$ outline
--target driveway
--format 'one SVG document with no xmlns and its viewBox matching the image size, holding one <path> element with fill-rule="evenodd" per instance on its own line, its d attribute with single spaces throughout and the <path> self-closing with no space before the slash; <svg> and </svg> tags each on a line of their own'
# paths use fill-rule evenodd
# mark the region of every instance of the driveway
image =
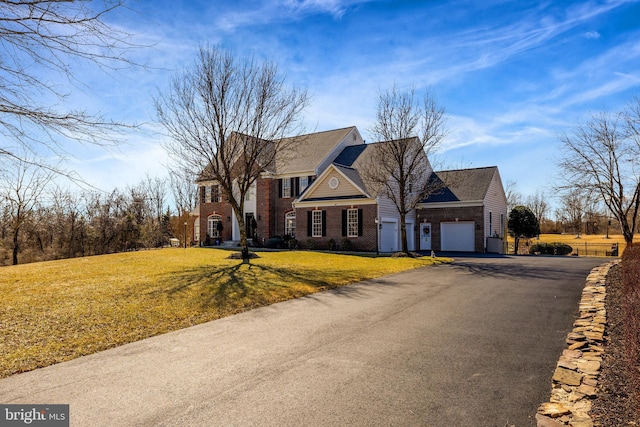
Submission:
<svg viewBox="0 0 640 427">
<path fill-rule="evenodd" d="M 0 380 L 0 403 L 70 403 L 71 426 L 206 426 L 217 425 L 316 426 L 339 425 L 485 426 L 533 426 L 536 407 L 548 399 L 553 371 L 577 311 L 579 299 L 588 271 L 607 260 L 565 257 L 460 258 L 453 264 L 409 271 L 270 306 L 124 346 L 54 366 Z"/>
</svg>

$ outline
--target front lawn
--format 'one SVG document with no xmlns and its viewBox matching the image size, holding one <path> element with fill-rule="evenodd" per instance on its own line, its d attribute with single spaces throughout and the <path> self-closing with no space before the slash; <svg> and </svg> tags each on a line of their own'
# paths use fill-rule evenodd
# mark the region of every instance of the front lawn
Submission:
<svg viewBox="0 0 640 427">
<path fill-rule="evenodd" d="M 219 318 L 250 309 L 367 279 L 443 262 L 443 259 L 370 257 L 298 251 L 276 252 L 262 252 L 248 264 L 226 258 L 231 254 L 223 250 L 192 248 L 144 251 L 20 265 L 0 268 L 0 378 L 67 360 L 152 336 Z"/>
</svg>

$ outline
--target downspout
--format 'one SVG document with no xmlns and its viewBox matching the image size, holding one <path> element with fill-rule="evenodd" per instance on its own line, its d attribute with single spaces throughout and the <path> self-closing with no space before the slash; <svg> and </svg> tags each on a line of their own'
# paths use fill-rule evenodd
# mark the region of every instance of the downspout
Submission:
<svg viewBox="0 0 640 427">
<path fill-rule="evenodd" d="M 376 254 L 379 255 L 380 250 L 379 245 L 380 247 L 380 234 L 379 232 L 381 224 L 381 220 L 379 210 L 379 198 L 380 197 L 376 196 L 376 221 L 375 225 L 376 229 Z"/>
</svg>

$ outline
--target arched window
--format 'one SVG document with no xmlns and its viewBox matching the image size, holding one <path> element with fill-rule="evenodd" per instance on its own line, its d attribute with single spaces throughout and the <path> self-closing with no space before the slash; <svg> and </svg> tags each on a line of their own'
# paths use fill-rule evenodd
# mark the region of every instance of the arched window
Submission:
<svg viewBox="0 0 640 427">
<path fill-rule="evenodd" d="M 207 234 L 212 238 L 216 238 L 221 237 L 222 225 L 222 216 L 214 214 L 208 217 Z"/>
<path fill-rule="evenodd" d="M 294 237 L 295 235 L 296 219 L 296 215 L 295 211 L 290 211 L 292 212 L 287 212 L 285 215 L 285 225 L 284 229 L 285 231 L 285 235 L 290 235 L 288 236 Z"/>
</svg>

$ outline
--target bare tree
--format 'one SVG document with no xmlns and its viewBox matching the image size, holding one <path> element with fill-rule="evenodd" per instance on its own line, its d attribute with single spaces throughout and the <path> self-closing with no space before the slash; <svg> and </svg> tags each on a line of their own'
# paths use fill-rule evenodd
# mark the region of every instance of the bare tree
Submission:
<svg viewBox="0 0 640 427">
<path fill-rule="evenodd" d="M 243 254 L 248 253 L 244 211 L 244 200 L 252 185 L 263 172 L 274 171 L 276 156 L 295 147 L 299 140 L 289 136 L 302 133 L 300 117 L 308 101 L 307 90 L 286 87 L 284 77 L 273 62 L 259 62 L 253 57 L 239 59 L 230 52 L 216 47 L 202 46 L 192 68 L 174 77 L 167 91 L 158 95 L 155 100 L 158 117 L 171 137 L 166 148 L 178 166 L 203 180 L 215 181 L 232 207 L 239 226 Z"/>
<path fill-rule="evenodd" d="M 0 171 L 0 196 L 4 199 L 7 206 L 12 238 L 12 264 L 17 266 L 21 243 L 21 234 L 23 227 L 37 208 L 44 190 L 51 181 L 52 177 L 49 171 L 34 166 L 27 156 L 21 156 L 27 160 L 13 159 L 9 162 L 4 163 L 8 166 Z"/>
<path fill-rule="evenodd" d="M 104 0 L 91 2 L 67 0 L 13 0 L 1 2 L 0 13 L 0 133 L 4 137 L 0 147 L 0 158 L 8 157 L 23 160 L 28 159 L 21 153 L 28 153 L 30 162 L 52 170 L 52 166 L 39 161 L 34 155 L 47 151 L 63 157 L 68 154 L 58 138 L 63 138 L 101 144 L 114 142 L 114 132 L 121 130 L 127 126 L 88 112 L 61 108 L 70 91 L 63 83 L 63 79 L 74 86 L 79 86 L 78 73 L 72 66 L 82 63 L 89 63 L 105 68 L 112 69 L 131 63 L 123 55 L 133 46 L 129 35 L 106 23 L 106 17 L 123 7 L 124 0 Z M 59 166 L 54 171 L 71 176 Z"/>
<path fill-rule="evenodd" d="M 188 170 L 177 168 L 170 171 L 170 187 L 176 206 L 176 210 L 179 216 L 186 212 L 191 212 L 196 207 L 198 194 L 197 192 L 198 188 L 196 184 L 196 176 L 192 175 Z"/>
<path fill-rule="evenodd" d="M 428 90 L 422 99 L 418 98 L 414 89 L 402 91 L 395 85 L 389 90 L 379 93 L 376 121 L 370 131 L 372 135 L 382 142 L 378 144 L 372 156 L 370 166 L 363 168 L 362 174 L 364 179 L 380 189 L 380 193 L 390 199 L 394 204 L 400 216 L 402 251 L 408 254 L 408 246 L 406 224 L 406 216 L 423 200 L 431 194 L 442 189 L 442 183 L 431 179 L 432 168 L 428 159 L 429 154 L 437 151 L 447 133 L 445 111 L 436 101 L 433 95 Z"/>
<path fill-rule="evenodd" d="M 528 195 L 525 205 L 531 209 L 537 219 L 541 223 L 546 219 L 549 207 L 546 196 L 542 191 L 538 190 L 532 195 Z"/>
<path fill-rule="evenodd" d="M 563 226 L 568 228 L 574 233 L 579 234 L 582 229 L 582 223 L 585 211 L 584 194 L 580 189 L 574 189 L 571 191 L 565 191 L 560 200 L 560 204 L 556 211 L 556 216 Z"/>
<path fill-rule="evenodd" d="M 515 207 L 523 204 L 523 199 L 522 195 L 518 190 L 516 181 L 512 180 L 507 180 L 505 188 L 505 193 L 507 201 L 507 209 L 509 212 Z"/>
<path fill-rule="evenodd" d="M 562 135 L 560 139 L 564 147 L 564 155 L 559 164 L 566 184 L 559 187 L 566 191 L 577 190 L 584 194 L 596 195 L 619 222 L 625 240 L 628 244 L 632 243 L 636 229 L 640 204 L 640 164 L 638 154 L 638 141 L 640 134 L 635 131 L 634 124 L 640 122 L 639 108 L 635 110 L 630 109 L 623 114 L 610 114 L 605 112 L 595 115 L 584 124 L 576 126 L 572 133 Z"/>
</svg>

